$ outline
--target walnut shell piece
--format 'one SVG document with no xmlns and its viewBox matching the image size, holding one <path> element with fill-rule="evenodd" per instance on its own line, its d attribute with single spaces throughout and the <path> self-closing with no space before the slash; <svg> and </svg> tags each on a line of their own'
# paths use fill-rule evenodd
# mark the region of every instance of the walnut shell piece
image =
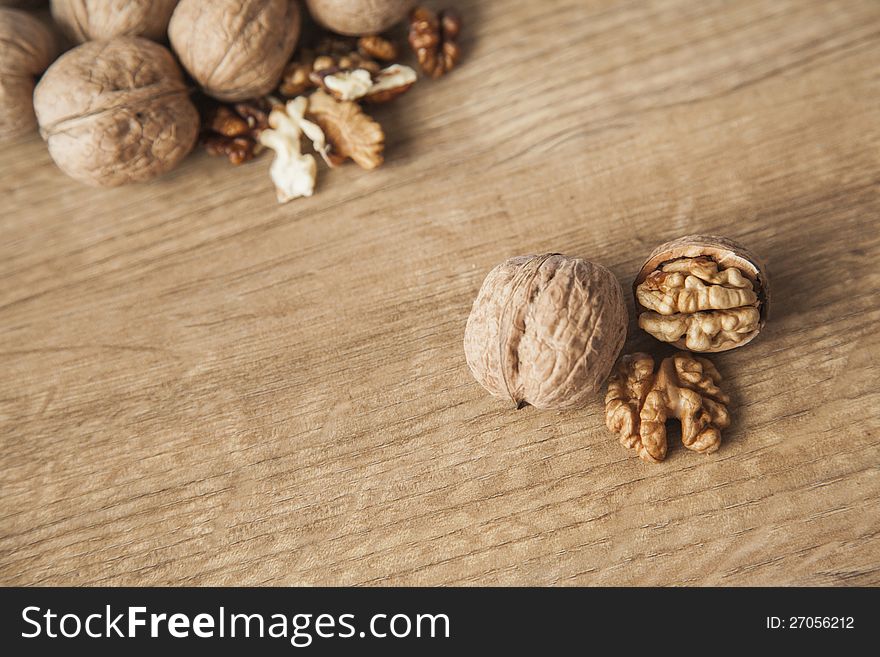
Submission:
<svg viewBox="0 0 880 657">
<path fill-rule="evenodd" d="M 37 126 L 33 103 L 33 94 L 36 77 L 48 67 L 57 52 L 56 41 L 50 29 L 35 17 L 23 11 L 12 9 L 0 8 L 0 42 L 3 46 L 0 50 L 0 140 L 12 139 L 33 131 Z"/>
<path fill-rule="evenodd" d="M 276 87 L 298 41 L 301 22 L 299 6 L 295 0 L 181 0 L 173 13 L 168 30 L 171 45 L 184 67 L 208 95 L 224 101 L 239 101 L 266 95 Z"/>
<path fill-rule="evenodd" d="M 729 397 L 720 390 L 721 375 L 708 359 L 680 351 L 662 361 L 655 373 L 653 357 L 644 353 L 636 353 L 622 357 L 609 378 L 606 399 L 606 425 L 612 432 L 617 433 L 623 446 L 636 452 L 641 459 L 650 462 L 661 462 L 667 454 L 666 420 L 672 418 L 680 420 L 683 444 L 690 450 L 702 453 L 716 452 L 721 443 L 721 430 L 729 426 L 730 418 L 727 409 Z"/>
<path fill-rule="evenodd" d="M 494 396 L 511 400 L 518 408 L 528 404 L 541 409 L 581 408 L 602 386 L 624 343 L 628 320 L 621 288 L 615 277 L 606 268 L 582 259 L 552 253 L 514 257 L 495 267 L 487 276 L 474 303 L 465 329 L 464 346 L 467 362 L 476 380 Z"/>
<path fill-rule="evenodd" d="M 169 20 L 179 0 L 51 0 L 51 10 L 54 20 L 76 44 L 91 40 L 105 40 L 120 36 L 141 36 L 157 41 L 165 41 Z"/>
<path fill-rule="evenodd" d="M 64 54 L 47 70 L 34 92 L 34 104 L 42 135 L 56 164 L 70 176 L 85 183 L 98 186 L 116 186 L 130 182 L 148 180 L 173 168 L 193 148 L 199 129 L 199 115 L 189 96 L 182 74 L 170 52 L 160 45 L 140 37 L 120 37 L 112 40 L 87 42 Z"/>
<path fill-rule="evenodd" d="M 388 29 L 403 19 L 414 4 L 414 0 L 305 0 L 311 15 L 320 25 L 333 32 L 349 36 L 375 35 Z"/>
<path fill-rule="evenodd" d="M 694 352 L 720 352 L 744 345 L 754 339 L 763 327 L 768 315 L 770 295 L 769 279 L 766 267 L 756 255 L 738 242 L 719 236 L 690 235 L 666 243 L 656 248 L 646 260 L 633 284 L 639 326 L 657 339 Z"/>
</svg>

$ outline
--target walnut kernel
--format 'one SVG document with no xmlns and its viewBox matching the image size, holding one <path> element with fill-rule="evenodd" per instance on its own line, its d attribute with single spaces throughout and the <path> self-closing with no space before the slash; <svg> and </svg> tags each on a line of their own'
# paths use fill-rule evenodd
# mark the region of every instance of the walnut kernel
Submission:
<svg viewBox="0 0 880 657">
<path fill-rule="evenodd" d="M 624 356 L 616 366 L 609 377 L 606 398 L 606 425 L 612 432 L 617 433 L 623 446 L 636 452 L 641 459 L 651 462 L 663 461 L 667 452 L 666 420 L 673 417 L 681 422 L 682 441 L 688 449 L 702 453 L 712 453 L 719 448 L 721 441 L 721 430 L 729 426 L 730 421 L 727 407 L 730 398 L 720 390 L 721 375 L 709 360 L 683 352 L 679 352 L 662 361 L 655 373 L 653 357 L 642 352 Z"/>
<path fill-rule="evenodd" d="M 769 305 L 769 281 L 765 267 L 755 255 L 736 242 L 720 237 L 694 235 L 684 237 L 662 245 L 653 252 L 643 266 L 633 285 L 640 327 L 659 340 L 697 352 L 720 352 L 746 344 L 758 334 L 766 321 Z"/>
</svg>

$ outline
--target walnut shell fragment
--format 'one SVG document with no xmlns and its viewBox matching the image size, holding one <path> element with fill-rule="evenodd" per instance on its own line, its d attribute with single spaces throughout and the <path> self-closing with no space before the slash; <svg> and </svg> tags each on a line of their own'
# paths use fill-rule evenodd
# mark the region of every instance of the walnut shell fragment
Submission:
<svg viewBox="0 0 880 657">
<path fill-rule="evenodd" d="M 76 44 L 91 40 L 104 40 L 120 36 L 141 36 L 157 41 L 165 41 L 169 21 L 178 0 L 61 0 L 51 0 L 51 10 L 54 20 Z"/>
<path fill-rule="evenodd" d="M 464 346 L 467 362 L 476 380 L 494 396 L 512 401 L 518 408 L 528 404 L 541 409 L 581 408 L 600 388 L 616 360 L 626 338 L 627 312 L 619 282 L 606 268 L 582 259 L 552 253 L 514 257 L 495 267 L 487 276 L 473 305 L 465 330 Z"/>
<path fill-rule="evenodd" d="M 633 285 L 639 326 L 657 339 L 694 352 L 720 352 L 744 345 L 754 339 L 765 324 L 769 308 L 769 280 L 766 268 L 755 254 L 733 240 L 715 236 L 690 235 L 665 243 L 654 250 L 642 267 Z"/>
<path fill-rule="evenodd" d="M 653 357 L 642 352 L 624 356 L 613 370 L 609 378 L 606 399 L 606 424 L 609 430 L 618 434 L 622 446 L 635 451 L 639 457 L 648 462 L 661 462 L 667 454 L 666 420 L 672 417 L 680 420 L 683 445 L 691 450 L 702 453 L 716 452 L 721 442 L 721 430 L 729 426 L 730 420 L 727 408 L 729 397 L 720 390 L 721 375 L 708 359 L 683 352 L 679 352 L 662 361 L 655 373 Z"/>
<path fill-rule="evenodd" d="M 199 115 L 189 96 L 182 74 L 170 52 L 158 44 L 140 37 L 122 37 L 108 41 L 91 41 L 77 47 L 63 55 L 47 70 L 34 92 L 34 104 L 42 135 L 56 164 L 71 177 L 91 185 L 112 186 L 153 178 L 175 167 L 192 149 L 199 131 Z"/>
<path fill-rule="evenodd" d="M 55 39 L 49 28 L 38 19 L 26 12 L 13 9 L 0 8 L 0 41 L 4 45 L 0 51 L 0 140 L 12 139 L 36 130 L 37 122 L 33 105 L 33 94 L 36 77 L 48 67 L 57 51 Z"/>
<path fill-rule="evenodd" d="M 223 101 L 239 101 L 266 95 L 276 87 L 298 41 L 301 20 L 298 2 L 292 0 L 180 0 L 169 23 L 168 34 L 173 48 L 184 67 L 208 95 Z"/>
<path fill-rule="evenodd" d="M 402 20 L 407 15 L 415 0 L 305 0 L 312 17 L 322 26 L 335 33 L 351 36 L 374 35 L 386 30 Z"/>
</svg>

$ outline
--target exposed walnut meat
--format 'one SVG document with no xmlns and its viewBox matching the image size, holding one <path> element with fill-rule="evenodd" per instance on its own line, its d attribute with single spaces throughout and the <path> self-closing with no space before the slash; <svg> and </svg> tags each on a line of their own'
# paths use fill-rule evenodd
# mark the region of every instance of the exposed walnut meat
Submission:
<svg viewBox="0 0 880 657">
<path fill-rule="evenodd" d="M 207 152 L 212 155 L 223 155 L 235 166 L 250 160 L 263 149 L 258 139 L 261 131 L 269 127 L 268 121 L 269 103 L 265 100 L 254 100 L 231 104 L 209 103 L 202 111 L 202 132 L 200 138 L 202 144 Z"/>
<path fill-rule="evenodd" d="M 374 76 L 373 83 L 363 100 L 370 103 L 377 104 L 391 101 L 409 90 L 417 80 L 416 72 L 408 66 L 394 64 L 380 71 L 378 75 Z"/>
<path fill-rule="evenodd" d="M 689 449 L 701 453 L 712 453 L 719 448 L 721 441 L 721 430 L 729 426 L 730 420 L 727 408 L 729 397 L 720 390 L 721 375 L 708 359 L 681 352 L 664 359 L 655 374 L 653 357 L 643 352 L 622 357 L 609 377 L 606 398 L 606 426 L 618 435 L 622 445 L 633 450 L 644 460 L 651 462 L 663 461 L 667 452 L 666 420 L 674 417 L 680 421 L 683 444 Z"/>
<path fill-rule="evenodd" d="M 374 169 L 382 164 L 385 137 L 381 126 L 366 114 L 357 103 L 350 101 L 338 101 L 323 91 L 319 89 L 309 97 L 308 114 L 322 129 L 329 144 L 329 159 L 334 164 L 339 164 L 349 157 L 364 169 Z"/>
<path fill-rule="evenodd" d="M 453 10 L 447 9 L 437 13 L 424 7 L 417 7 L 410 15 L 410 26 L 408 39 L 423 72 L 430 77 L 438 78 L 452 70 L 460 58 L 460 48 L 457 41 L 461 28 L 461 17 Z"/>
<path fill-rule="evenodd" d="M 769 302 L 769 284 L 766 271 L 755 256 L 740 245 L 724 238 L 697 236 L 690 236 L 659 246 L 642 268 L 634 284 L 639 326 L 658 339 L 696 352 L 715 352 L 727 350 L 747 343 L 757 335 L 765 321 Z"/>
<path fill-rule="evenodd" d="M 376 35 L 370 35 L 359 38 L 357 44 L 358 50 L 363 56 L 377 60 L 388 62 L 397 59 L 399 54 L 399 49 L 395 43 L 383 37 Z"/>
<path fill-rule="evenodd" d="M 305 119 L 308 98 L 299 97 L 287 103 L 285 107 L 274 108 L 269 116 L 270 128 L 262 131 L 259 138 L 261 143 L 275 151 L 276 156 L 270 169 L 270 175 L 275 185 L 277 198 L 280 203 L 285 203 L 295 198 L 313 195 L 317 172 L 316 162 L 313 156 L 301 152 L 300 137 L 304 132 L 315 144 L 316 149 L 324 149 L 324 135 L 318 126 Z"/>
<path fill-rule="evenodd" d="M 376 103 L 388 102 L 407 91 L 416 81 L 417 77 L 415 71 L 409 67 L 395 64 L 379 71 L 375 76 L 365 69 L 347 69 L 331 68 L 313 72 L 311 76 L 312 81 L 338 100 L 346 101 L 363 99 L 367 102 Z"/>
<path fill-rule="evenodd" d="M 366 69 L 343 69 L 335 67 L 313 72 L 311 76 L 313 82 L 320 86 L 328 93 L 338 100 L 344 101 L 357 100 L 367 95 L 373 85 L 372 75 Z"/>
<path fill-rule="evenodd" d="M 310 52 L 300 54 L 300 56 L 288 63 L 284 70 L 278 91 L 282 95 L 289 98 L 298 96 L 315 86 L 315 83 L 309 78 L 314 69 L 315 55 Z"/>
</svg>

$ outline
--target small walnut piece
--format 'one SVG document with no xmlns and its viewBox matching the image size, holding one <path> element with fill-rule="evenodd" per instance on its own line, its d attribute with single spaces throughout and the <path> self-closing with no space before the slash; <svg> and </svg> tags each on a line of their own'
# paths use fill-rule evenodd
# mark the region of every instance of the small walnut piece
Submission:
<svg viewBox="0 0 880 657">
<path fill-rule="evenodd" d="M 311 15 L 319 24 L 333 32 L 349 36 L 374 35 L 383 32 L 402 20 L 413 5 L 413 0 L 305 0 Z"/>
<path fill-rule="evenodd" d="M 312 73 L 312 80 L 321 86 L 331 95 L 338 100 L 346 101 L 359 99 L 367 95 L 373 85 L 372 75 L 366 69 L 348 69 L 330 68 Z"/>
<path fill-rule="evenodd" d="M 40 20 L 25 12 L 13 9 L 0 8 L 0 43 L 4 44 L 0 50 L 0 140 L 13 139 L 35 130 L 37 124 L 33 104 L 34 79 L 48 67 L 57 51 L 55 40 L 51 32 Z"/>
<path fill-rule="evenodd" d="M 399 52 L 397 45 L 393 42 L 387 39 L 377 35 L 362 36 L 357 41 L 358 50 L 363 56 L 382 61 L 389 62 L 398 58 Z"/>
<path fill-rule="evenodd" d="M 104 40 L 120 36 L 141 36 L 158 41 L 165 40 L 169 20 L 179 0 L 52 0 L 51 5 L 52 16 L 65 33 L 76 43 L 81 43 L 91 40 Z"/>
<path fill-rule="evenodd" d="M 339 164 L 349 158 L 365 169 L 374 169 L 382 164 L 385 137 L 381 126 L 366 114 L 357 103 L 350 101 L 338 101 L 323 91 L 319 89 L 309 97 L 308 114 L 322 129 L 329 144 L 329 160 L 334 164 Z"/>
<path fill-rule="evenodd" d="M 316 149 L 323 149 L 324 137 L 319 127 L 304 118 L 308 102 L 307 97 L 299 97 L 288 102 L 284 108 L 274 108 L 269 116 L 270 129 L 262 130 L 259 139 L 263 145 L 275 151 L 276 156 L 270 168 L 270 175 L 276 187 L 276 195 L 279 203 L 285 203 L 293 199 L 313 195 L 317 172 L 316 161 L 312 155 L 302 153 L 300 139 L 303 132 L 314 142 Z"/>
<path fill-rule="evenodd" d="M 416 56 L 422 71 L 430 77 L 438 78 L 452 70 L 457 64 L 461 54 L 457 41 L 461 28 L 461 17 L 453 10 L 449 9 L 436 13 L 424 7 L 417 7 L 410 15 L 409 43 Z"/>
<path fill-rule="evenodd" d="M 379 71 L 375 76 L 365 69 L 347 69 L 331 68 L 313 72 L 311 76 L 312 81 L 338 100 L 362 100 L 376 104 L 390 101 L 410 89 L 417 79 L 416 71 L 409 67 L 395 64 Z"/>
<path fill-rule="evenodd" d="M 203 127 L 201 139 L 206 151 L 212 155 L 223 155 L 234 165 L 239 165 L 250 160 L 259 153 L 262 147 L 259 141 L 260 132 L 268 127 L 269 103 L 263 99 L 230 104 L 215 104 L 204 110 Z"/>
<path fill-rule="evenodd" d="M 757 257 L 740 244 L 723 237 L 691 235 L 669 242 L 655 249 L 643 266 L 633 285 L 640 327 L 658 339 L 695 352 L 720 352 L 746 344 L 757 335 L 765 323 L 769 306 L 769 281 L 766 270 Z"/>
<path fill-rule="evenodd" d="M 276 87 L 296 45 L 300 30 L 299 4 L 293 0 L 181 0 L 170 19 L 168 33 L 173 48 L 185 68 L 209 96 L 226 101 L 239 101 L 266 95 Z"/>
<path fill-rule="evenodd" d="M 34 91 L 34 106 L 42 135 L 56 164 L 70 176 L 88 184 L 110 186 L 150 179 L 175 167 L 192 148 L 198 135 L 200 123 L 198 112 L 191 101 L 180 70 L 170 52 L 158 44 L 140 37 L 120 37 L 112 40 L 87 42 L 64 54 L 45 73 Z"/>
<path fill-rule="evenodd" d="M 464 345 L 467 362 L 476 380 L 494 396 L 511 400 L 518 408 L 527 404 L 544 409 L 581 408 L 599 390 L 612 367 L 624 343 L 627 325 L 627 312 L 621 289 L 616 279 L 606 268 L 588 261 L 559 254 L 516 256 L 495 267 L 487 276 L 475 301 L 466 325 Z"/>
<path fill-rule="evenodd" d="M 666 420 L 673 417 L 680 421 L 683 444 L 689 449 L 701 453 L 716 452 L 721 442 L 721 430 L 729 426 L 730 421 L 727 407 L 730 398 L 720 390 L 721 375 L 708 359 L 683 352 L 679 352 L 662 361 L 658 370 L 654 373 L 654 360 L 649 354 L 640 353 L 624 356 L 617 365 L 609 378 L 606 399 L 606 426 L 618 435 L 622 446 L 634 450 L 644 461 L 659 462 L 665 458 L 667 451 Z"/>
<path fill-rule="evenodd" d="M 417 74 L 413 68 L 402 65 L 395 64 L 381 70 L 374 78 L 373 82 L 363 101 L 375 104 L 389 102 L 409 90 L 417 80 Z"/>
</svg>

